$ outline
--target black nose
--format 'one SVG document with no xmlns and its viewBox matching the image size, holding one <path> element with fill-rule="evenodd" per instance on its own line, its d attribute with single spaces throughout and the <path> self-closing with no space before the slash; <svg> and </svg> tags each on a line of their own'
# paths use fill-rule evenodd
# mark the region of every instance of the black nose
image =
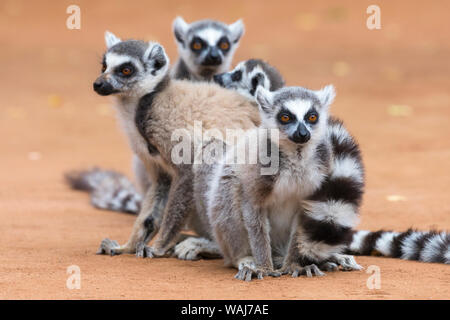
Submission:
<svg viewBox="0 0 450 320">
<path fill-rule="evenodd" d="M 219 55 L 218 49 L 217 51 L 214 47 L 210 52 L 210 54 L 209 54 L 212 60 L 213 59 L 219 59 L 220 57 L 220 53 Z"/>
<path fill-rule="evenodd" d="M 98 81 L 98 80 L 94 82 L 93 87 L 95 91 L 96 91 L 102 88 L 104 82 L 100 81 Z"/>
<path fill-rule="evenodd" d="M 116 92 L 111 84 L 106 81 L 101 79 L 97 79 L 93 84 L 93 87 L 94 91 L 101 95 L 106 96 L 104 95 L 109 95 Z"/>
<path fill-rule="evenodd" d="M 206 66 L 216 66 L 221 64 L 222 63 L 222 59 L 220 54 L 217 48 L 214 47 L 209 50 L 209 51 L 202 64 Z"/>
<path fill-rule="evenodd" d="M 295 143 L 305 143 L 309 141 L 311 136 L 309 131 L 308 130 L 303 124 L 299 124 L 299 125 L 295 133 L 293 134 L 292 139 Z"/>
</svg>

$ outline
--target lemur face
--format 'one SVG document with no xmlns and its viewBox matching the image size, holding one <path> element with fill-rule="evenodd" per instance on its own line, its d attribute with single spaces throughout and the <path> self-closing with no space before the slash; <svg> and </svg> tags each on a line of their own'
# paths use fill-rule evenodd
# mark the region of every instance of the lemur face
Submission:
<svg viewBox="0 0 450 320">
<path fill-rule="evenodd" d="M 328 109 L 335 96 L 334 88 L 331 84 L 318 91 L 313 91 L 300 87 L 287 87 L 274 92 L 270 92 L 262 87 L 257 88 L 256 98 L 259 105 L 263 126 L 267 128 L 275 128 L 279 129 L 280 135 L 280 139 L 287 139 L 296 144 L 305 144 L 312 140 L 316 140 L 321 138 L 325 131 L 328 115 Z"/>
<path fill-rule="evenodd" d="M 215 74 L 223 72 L 228 70 L 234 54 L 244 30 L 244 26 L 241 20 L 229 25 L 217 21 L 207 20 L 203 20 L 188 24 L 179 16 L 174 20 L 173 29 L 180 55 L 190 71 L 200 77 L 208 78 Z"/>
<path fill-rule="evenodd" d="M 258 86 L 261 86 L 270 91 L 277 90 L 284 86 L 284 81 L 280 73 L 273 67 L 261 60 L 255 59 L 240 62 L 232 71 L 220 74 L 214 76 L 214 81 L 225 88 L 235 90 L 241 94 L 252 100 L 254 100 L 255 93 Z"/>
<path fill-rule="evenodd" d="M 103 57 L 101 74 L 96 80 L 93 85 L 94 90 L 101 95 L 119 94 L 127 96 L 135 95 L 139 96 L 151 92 L 154 88 L 167 73 L 169 65 L 169 60 L 162 46 L 156 43 L 133 40 L 122 41 L 111 33 L 106 31 L 105 36 L 107 50 Z"/>
</svg>

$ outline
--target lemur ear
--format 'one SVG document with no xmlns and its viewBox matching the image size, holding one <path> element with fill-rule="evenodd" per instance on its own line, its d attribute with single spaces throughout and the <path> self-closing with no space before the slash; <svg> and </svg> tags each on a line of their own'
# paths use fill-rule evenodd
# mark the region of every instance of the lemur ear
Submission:
<svg viewBox="0 0 450 320">
<path fill-rule="evenodd" d="M 256 91 L 259 86 L 261 86 L 265 88 L 265 77 L 263 73 L 258 73 L 252 78 L 251 83 L 251 89 L 250 93 L 253 95 Z M 269 89 L 271 88 L 267 88 L 265 89 Z"/>
<path fill-rule="evenodd" d="M 115 45 L 116 44 L 122 41 L 121 40 L 121 39 L 117 37 L 112 33 L 108 31 L 105 31 L 105 36 L 104 34 L 105 40 L 105 42 L 108 49 Z"/>
<path fill-rule="evenodd" d="M 173 22 L 173 31 L 176 39 L 179 43 L 184 45 L 184 39 L 189 26 L 182 17 L 178 16 Z"/>
<path fill-rule="evenodd" d="M 267 90 L 262 86 L 258 86 L 256 90 L 255 97 L 258 104 L 261 110 L 265 113 L 271 113 L 273 109 L 273 98 L 272 93 L 268 90 Z"/>
<path fill-rule="evenodd" d="M 316 95 L 317 95 L 323 107 L 327 107 L 331 105 L 332 101 L 333 102 L 336 95 L 334 86 L 332 85 L 328 85 L 326 86 L 320 90 L 316 91 Z"/>
<path fill-rule="evenodd" d="M 231 41 L 234 43 L 240 42 L 239 41 L 241 37 L 244 33 L 245 29 L 243 22 L 240 18 L 239 20 L 228 26 L 229 29 L 231 34 Z"/>
<path fill-rule="evenodd" d="M 156 71 L 160 70 L 161 69 L 165 66 L 169 64 L 169 59 L 164 49 L 160 44 L 152 42 L 151 43 L 150 41 L 149 46 L 144 55 L 145 60 L 150 64 L 150 68 L 152 69 L 152 74 L 154 75 Z"/>
</svg>

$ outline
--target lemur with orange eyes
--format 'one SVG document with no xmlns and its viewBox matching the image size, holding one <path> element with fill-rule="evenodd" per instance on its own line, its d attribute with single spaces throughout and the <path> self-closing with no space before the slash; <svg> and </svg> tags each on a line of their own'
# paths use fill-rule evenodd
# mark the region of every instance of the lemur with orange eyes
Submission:
<svg viewBox="0 0 450 320">
<path fill-rule="evenodd" d="M 173 22 L 173 31 L 178 49 L 179 57 L 169 75 L 175 79 L 195 81 L 210 81 L 214 75 L 220 74 L 229 70 L 235 52 L 239 45 L 240 40 L 245 31 L 243 22 L 239 20 L 229 25 L 218 21 L 206 19 L 189 24 L 181 17 L 177 17 Z M 95 208 L 137 214 L 141 208 L 142 196 L 148 189 L 151 183 L 144 166 L 139 157 L 133 156 L 133 168 L 137 189 L 129 179 L 120 173 L 109 170 L 94 169 L 86 171 L 75 171 L 67 174 L 66 179 L 72 188 L 90 192 L 91 202 Z"/>
</svg>

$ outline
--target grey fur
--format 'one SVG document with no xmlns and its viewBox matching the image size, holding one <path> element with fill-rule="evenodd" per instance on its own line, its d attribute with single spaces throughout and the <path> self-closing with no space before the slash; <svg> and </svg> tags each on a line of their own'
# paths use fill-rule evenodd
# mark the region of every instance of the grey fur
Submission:
<svg viewBox="0 0 450 320">
<path fill-rule="evenodd" d="M 280 89 L 284 86 L 284 79 L 277 69 L 261 59 L 249 59 L 251 60 L 242 61 L 231 71 L 214 76 L 214 81 L 225 88 L 235 90 L 253 100 L 257 88 L 262 85 L 266 90 L 274 91 Z"/>
<path fill-rule="evenodd" d="M 321 101 L 331 102 L 327 95 L 335 95 L 328 89 L 315 92 L 299 87 L 282 89 L 271 94 L 264 88 L 258 89 L 257 97 L 260 104 L 264 128 L 278 127 L 281 131 L 290 130 L 276 120 L 277 109 L 292 108 L 306 104 L 317 107 L 319 120 L 316 128 L 308 127 L 311 132 L 311 139 L 299 146 L 289 140 L 290 133 L 282 131 L 280 141 L 272 141 L 279 147 L 280 163 L 279 171 L 272 176 L 266 177 L 260 175 L 261 165 L 231 165 L 221 161 L 209 175 L 210 188 L 208 215 L 215 238 L 221 249 L 227 264 L 236 267 L 239 271 L 236 277 L 242 280 L 250 280 L 253 275 L 259 278 L 265 275 L 274 275 L 275 269 L 274 263 L 279 264 L 284 256 L 282 272 L 297 276 L 301 274 L 321 276 L 320 266 L 328 270 L 338 264 L 345 268 L 360 269 L 351 257 L 342 255 L 341 251 L 345 249 L 346 243 L 326 238 L 319 240 L 320 234 L 309 234 L 305 229 L 304 212 L 318 223 L 333 222 L 338 229 L 341 224 L 352 227 L 356 220 L 351 215 L 357 215 L 357 208 L 352 212 L 342 212 L 343 218 L 339 218 L 339 212 L 324 212 L 314 209 L 320 202 L 315 203 L 309 202 L 325 182 L 336 174 L 343 174 L 331 164 L 334 158 L 328 155 L 332 152 L 332 142 L 330 138 L 334 132 L 328 121 L 328 105 L 322 105 Z M 254 271 L 247 271 L 243 273 L 243 269 L 248 270 L 249 261 Z M 342 135 L 347 138 L 349 135 L 344 131 Z M 304 118 L 297 118 L 297 122 L 302 122 Z M 346 209 L 347 205 L 342 202 L 342 208 Z M 324 210 L 328 199 L 324 199 Z M 261 139 L 258 143 L 267 143 Z M 343 228 L 343 235 L 348 230 Z M 348 207 L 353 208 L 349 203 Z"/>
<path fill-rule="evenodd" d="M 144 42 L 145 41 L 135 40 L 131 39 L 131 40 L 122 41 L 116 44 L 109 49 L 108 52 L 115 53 L 119 55 L 123 55 L 135 58 L 139 60 L 140 62 L 144 64 L 144 54 L 145 52 L 148 48 L 148 43 Z"/>
<path fill-rule="evenodd" d="M 179 89 L 181 94 L 189 98 L 191 89 L 203 93 L 209 90 L 217 93 L 211 96 L 214 107 L 218 112 L 224 97 L 234 99 L 231 110 L 242 110 L 246 115 L 243 119 L 233 116 L 226 123 L 233 124 L 236 118 L 242 120 L 241 127 L 254 127 L 259 120 L 250 103 L 238 95 L 219 88 L 213 84 L 195 84 L 167 79 L 169 61 L 160 44 L 150 43 L 145 50 L 138 51 L 143 57 L 130 56 L 126 54 L 119 55 L 113 50 L 122 43 L 113 42 L 105 55 L 105 70 L 96 82 L 107 83 L 109 89 L 105 92 L 93 86 L 99 94 L 118 94 L 117 107 L 122 124 L 129 139 L 133 151 L 142 163 L 136 162 L 135 167 L 142 173 L 143 167 L 150 178 L 151 184 L 145 179 L 140 183 L 143 189 L 147 188 L 142 207 L 128 242 L 121 246 L 108 239 L 102 241 L 99 252 L 106 254 L 136 253 L 137 257 L 157 257 L 171 254 L 173 247 L 180 239 L 180 230 L 188 224 L 195 221 L 194 230 L 200 235 L 208 237 L 207 219 L 190 219 L 196 209 L 193 194 L 193 172 L 191 166 L 176 166 L 171 162 L 166 148 L 170 145 L 169 138 L 172 131 L 170 112 Z M 134 66 L 135 72 L 124 79 L 120 72 L 123 64 Z M 146 244 L 159 232 L 158 238 L 150 248 Z M 140 42 L 126 41 L 124 45 L 130 45 L 133 49 Z M 211 243 L 202 247 L 210 252 L 215 246 Z M 131 49 L 127 51 L 122 48 L 120 52 L 129 52 L 134 55 L 138 50 Z M 213 117 L 205 117 L 212 123 L 218 124 L 217 119 Z M 181 116 L 177 116 L 180 124 L 187 120 Z M 185 103 L 183 107 L 189 112 L 189 105 Z M 197 249 L 195 254 L 206 254 Z M 194 93 L 191 98 L 199 99 Z M 186 255 L 193 259 L 194 254 Z M 164 123 L 159 123 L 162 116 Z"/>
<path fill-rule="evenodd" d="M 312 100 L 312 105 L 316 105 L 320 104 L 318 97 L 311 91 L 303 88 L 295 87 L 287 87 L 278 91 L 274 96 L 272 104 L 276 106 L 281 106 L 289 101 L 298 100 Z"/>
<path fill-rule="evenodd" d="M 351 254 L 360 255 L 378 255 L 417 261 L 450 264 L 450 235 L 448 232 L 428 231 L 421 231 L 410 229 L 405 232 L 395 232 L 382 230 L 375 232 L 361 230 L 354 233 L 348 250 Z"/>
<path fill-rule="evenodd" d="M 227 25 L 221 22 L 207 19 L 194 22 L 190 24 L 186 23 L 181 17 L 177 17 L 173 23 L 173 30 L 176 42 L 178 46 L 179 58 L 172 71 L 172 77 L 178 79 L 185 79 L 197 81 L 210 81 L 215 74 L 227 71 L 231 63 L 235 51 L 239 44 L 239 41 L 244 31 L 243 24 L 239 21 L 232 25 Z M 196 39 L 201 39 L 203 45 L 201 50 L 195 50 L 191 48 L 191 44 Z M 222 38 L 229 42 L 229 48 L 223 51 L 219 45 Z M 208 63 L 213 50 L 217 56 L 217 63 Z M 208 39 L 204 37 L 209 31 L 214 31 L 214 38 Z"/>
<path fill-rule="evenodd" d="M 65 175 L 66 180 L 71 187 L 76 190 L 89 191 L 91 198 L 91 202 L 94 207 L 101 209 L 125 212 L 128 213 L 137 213 L 140 209 L 142 199 L 141 197 L 132 184 L 126 177 L 112 170 L 103 170 L 96 168 L 93 169 L 84 171 L 74 171 L 70 172 Z"/>
</svg>

